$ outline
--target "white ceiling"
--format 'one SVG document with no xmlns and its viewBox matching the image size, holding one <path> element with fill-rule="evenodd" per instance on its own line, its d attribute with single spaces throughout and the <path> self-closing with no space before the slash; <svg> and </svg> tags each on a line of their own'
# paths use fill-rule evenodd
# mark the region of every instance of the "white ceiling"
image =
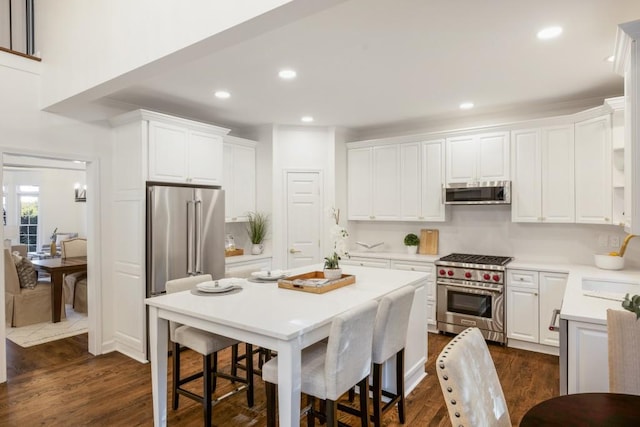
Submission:
<svg viewBox="0 0 640 427">
<path fill-rule="evenodd" d="M 315 117 L 313 125 L 346 127 L 358 131 L 402 124 L 413 125 L 438 118 L 483 115 L 496 112 L 537 110 L 576 103 L 596 105 L 598 100 L 623 94 L 623 81 L 603 59 L 613 53 L 617 24 L 640 19 L 640 0 L 351 0 L 210 55 L 172 68 L 109 95 L 110 100 L 212 122 L 233 128 L 273 123 L 298 125 L 303 114 Z M 561 25 L 565 32 L 557 39 L 542 42 L 536 38 L 536 31 L 549 25 Z M 292 81 L 281 81 L 276 74 L 283 66 L 297 69 L 298 77 Z M 221 101 L 212 95 L 215 88 L 231 91 L 231 98 Z M 477 106 L 471 111 L 459 111 L 458 104 L 470 100 Z"/>
</svg>

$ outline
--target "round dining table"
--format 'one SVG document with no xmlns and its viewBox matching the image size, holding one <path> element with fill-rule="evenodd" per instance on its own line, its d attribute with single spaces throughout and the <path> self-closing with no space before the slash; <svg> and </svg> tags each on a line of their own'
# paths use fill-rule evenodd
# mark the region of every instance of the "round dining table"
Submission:
<svg viewBox="0 0 640 427">
<path fill-rule="evenodd" d="M 530 409 L 521 420 L 520 427 L 547 426 L 604 426 L 609 427 L 640 426 L 640 396 L 636 395 L 609 393 L 580 393 L 555 397 L 540 403 Z"/>
</svg>

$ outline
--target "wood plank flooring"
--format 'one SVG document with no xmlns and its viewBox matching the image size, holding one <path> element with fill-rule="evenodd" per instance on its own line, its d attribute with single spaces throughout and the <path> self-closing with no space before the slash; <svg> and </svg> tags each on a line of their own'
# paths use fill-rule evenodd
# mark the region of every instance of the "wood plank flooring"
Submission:
<svg viewBox="0 0 640 427">
<path fill-rule="evenodd" d="M 24 349 L 7 340 L 8 368 L 8 382 L 0 385 L 0 426 L 153 426 L 150 374 L 149 364 L 141 364 L 118 353 L 112 353 L 95 357 L 87 353 L 87 335 L 83 335 Z M 530 407 L 559 393 L 559 366 L 557 357 L 503 347 L 491 344 L 490 349 L 507 401 L 513 424 L 518 425 L 523 415 Z M 428 375 L 410 395 L 407 401 L 407 426 L 450 426 L 450 422 L 435 371 L 435 359 L 451 336 L 429 334 L 429 355 L 426 367 Z M 266 414 L 263 382 L 256 376 L 255 404 L 253 408 L 246 407 L 246 394 L 238 394 L 214 407 L 213 426 L 266 426 Z M 168 410 L 168 424 L 176 426 L 202 426 L 202 409 L 197 403 L 182 397 L 178 411 Z M 201 365 L 201 356 L 186 351 L 183 355 L 183 372 L 199 369 Z M 384 417 L 384 426 L 399 426 L 396 412 L 392 411 Z M 355 418 L 343 415 L 340 419 L 352 425 L 359 425 Z M 218 392 L 223 393 L 229 389 L 221 379 Z M 229 361 L 226 352 L 219 361 L 223 367 Z M 200 391 L 199 384 L 193 391 Z"/>
</svg>

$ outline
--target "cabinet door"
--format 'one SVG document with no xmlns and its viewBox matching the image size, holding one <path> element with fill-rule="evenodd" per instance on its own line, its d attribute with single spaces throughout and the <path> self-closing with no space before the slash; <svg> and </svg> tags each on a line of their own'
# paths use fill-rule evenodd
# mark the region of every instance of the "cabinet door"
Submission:
<svg viewBox="0 0 640 427">
<path fill-rule="evenodd" d="M 248 221 L 247 213 L 255 211 L 256 203 L 255 152 L 255 148 L 244 146 L 224 143 L 224 174 L 223 187 L 225 191 L 225 216 L 227 222 L 242 221 Z"/>
<path fill-rule="evenodd" d="M 390 268 L 390 261 L 387 259 L 370 258 L 358 257 L 350 257 L 352 258 L 340 260 L 340 263 L 346 265 L 352 265 L 368 267 L 383 268 Z"/>
<path fill-rule="evenodd" d="M 478 135 L 477 140 L 478 147 L 477 152 L 478 159 L 477 174 L 476 178 L 480 181 L 497 181 L 510 179 L 509 154 L 509 132 L 494 133 Z"/>
<path fill-rule="evenodd" d="M 446 138 L 446 183 L 452 183 L 468 182 L 476 180 L 477 146 L 474 136 L 466 136 L 462 137 Z"/>
<path fill-rule="evenodd" d="M 349 149 L 347 157 L 348 166 L 348 216 L 350 220 L 367 220 L 372 219 L 372 201 L 373 149 L 370 147 L 363 148 Z"/>
<path fill-rule="evenodd" d="M 550 330 L 549 327 L 553 326 L 559 327 L 559 316 L 555 321 L 554 325 L 550 324 L 554 315 L 554 310 L 560 310 L 568 278 L 566 274 L 559 273 L 539 272 L 539 306 L 540 320 L 539 342 L 542 344 L 559 347 L 559 332 Z"/>
<path fill-rule="evenodd" d="M 574 189 L 574 140 L 573 125 L 557 127 L 545 128 L 541 130 L 542 174 L 542 217 L 544 222 L 552 222 L 561 223 L 574 222 L 575 214 Z"/>
<path fill-rule="evenodd" d="M 269 256 L 269 258 L 263 258 L 253 261 L 247 261 L 235 263 L 236 262 L 231 261 L 226 264 L 226 277 L 245 278 L 251 277 L 251 273 L 256 271 L 271 270 L 272 266 L 272 260 Z"/>
<path fill-rule="evenodd" d="M 149 176 L 150 180 L 165 182 L 186 182 L 187 176 L 187 148 L 188 132 L 186 129 L 159 122 L 150 121 L 149 124 Z"/>
<path fill-rule="evenodd" d="M 206 185 L 221 185 L 223 172 L 223 142 L 220 136 L 208 134 L 203 132 L 190 131 L 188 137 L 187 182 Z"/>
<path fill-rule="evenodd" d="M 417 220 L 422 219 L 421 198 L 421 155 L 421 147 L 420 143 L 400 144 L 400 167 L 399 171 L 400 181 L 400 215 L 403 220 Z"/>
<path fill-rule="evenodd" d="M 611 148 L 611 122 L 610 115 L 604 116 L 581 122 L 575 123 L 575 174 L 576 222 L 581 223 L 604 224 L 612 224 L 612 185 L 611 181 L 612 171 Z"/>
<path fill-rule="evenodd" d="M 521 130 L 512 132 L 511 166 L 512 172 L 512 204 L 511 209 L 513 222 L 540 222 L 542 215 L 541 165 L 541 152 L 540 135 L 537 129 Z"/>
<path fill-rule="evenodd" d="M 568 393 L 609 392 L 608 345 L 607 325 L 602 325 L 573 321 L 568 321 Z"/>
<path fill-rule="evenodd" d="M 516 339 L 529 342 L 538 343 L 539 339 L 538 293 L 536 289 L 528 288 L 524 288 L 508 286 L 507 295 L 507 334 L 508 338 Z"/>
<path fill-rule="evenodd" d="M 373 147 L 373 174 L 372 178 L 373 184 L 373 219 L 382 220 L 391 220 L 400 219 L 400 181 L 399 177 L 400 159 L 399 155 L 400 151 L 397 145 Z"/>
<path fill-rule="evenodd" d="M 443 140 L 422 143 L 422 184 L 421 188 L 422 212 L 420 220 L 429 221 L 445 221 L 445 207 L 442 196 L 444 156 Z"/>
</svg>

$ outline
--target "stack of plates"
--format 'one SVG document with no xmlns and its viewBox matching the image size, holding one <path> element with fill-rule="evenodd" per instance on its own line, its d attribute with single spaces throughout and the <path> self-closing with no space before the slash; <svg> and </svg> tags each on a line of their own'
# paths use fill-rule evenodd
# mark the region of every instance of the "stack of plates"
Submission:
<svg viewBox="0 0 640 427">
<path fill-rule="evenodd" d="M 226 279 L 222 279 L 211 281 L 202 282 L 196 285 L 197 290 L 208 293 L 218 293 L 227 292 L 235 288 L 238 279 L 228 278 Z"/>
<path fill-rule="evenodd" d="M 288 276 L 289 272 L 285 270 L 272 270 L 268 271 L 258 271 L 252 273 L 252 277 L 260 280 L 269 281 L 275 281 Z"/>
</svg>

